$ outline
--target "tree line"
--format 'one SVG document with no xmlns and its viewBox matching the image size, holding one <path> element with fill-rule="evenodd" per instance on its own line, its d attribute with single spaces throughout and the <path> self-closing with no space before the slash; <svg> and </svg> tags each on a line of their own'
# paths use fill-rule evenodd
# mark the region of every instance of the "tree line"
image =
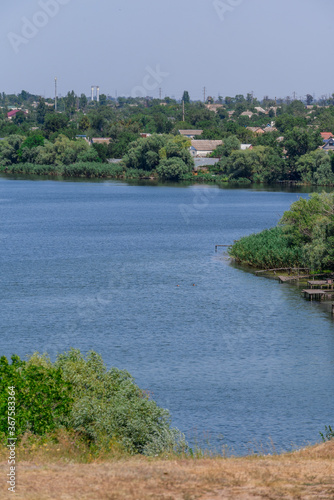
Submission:
<svg viewBox="0 0 334 500">
<path fill-rule="evenodd" d="M 188 92 L 184 93 L 183 104 L 171 98 L 157 99 L 127 98 L 109 99 L 103 95 L 99 102 L 89 100 L 83 94 L 79 97 L 72 91 L 59 100 L 57 113 L 51 99 L 47 100 L 23 91 L 17 96 L 0 94 L 0 170 L 19 170 L 18 165 L 50 165 L 50 171 L 56 167 L 60 173 L 66 166 L 78 163 L 95 163 L 95 168 L 98 163 L 106 164 L 102 170 L 108 175 L 107 166 L 109 159 L 123 159 L 123 175 L 145 177 L 149 171 L 152 177 L 193 180 L 191 159 L 186 154 L 186 143 L 175 141 L 181 129 L 199 129 L 203 131 L 200 139 L 221 139 L 224 145 L 214 152 L 214 156 L 220 158 L 218 164 L 197 175 L 195 179 L 213 182 L 267 182 L 290 181 L 322 185 L 334 183 L 333 155 L 318 149 L 324 143 L 319 133 L 324 131 L 334 133 L 334 109 L 333 102 L 324 106 L 315 105 L 310 107 L 298 100 L 273 101 L 267 98 L 260 102 L 251 95 L 220 98 L 214 102 L 218 105 L 213 112 L 205 103 L 191 101 Z M 109 144 L 95 144 L 92 148 L 77 136 L 109 138 Z M 10 122 L 6 116 L 9 104 L 23 107 Z M 184 152 L 173 153 L 169 144 L 164 158 L 165 141 L 174 141 Z M 261 127 L 266 130 L 273 120 L 275 129 L 263 134 L 256 134 L 248 127 Z M 156 161 L 158 137 L 162 137 L 160 148 L 162 156 Z M 241 143 L 252 144 L 252 149 L 240 150 Z M 141 139 L 139 134 L 152 134 L 153 139 Z M 110 176 L 113 177 L 114 168 L 110 167 Z M 138 149 L 143 149 L 143 160 Z M 152 147 L 149 155 L 145 150 Z M 305 101 L 310 102 L 310 94 Z"/>
</svg>

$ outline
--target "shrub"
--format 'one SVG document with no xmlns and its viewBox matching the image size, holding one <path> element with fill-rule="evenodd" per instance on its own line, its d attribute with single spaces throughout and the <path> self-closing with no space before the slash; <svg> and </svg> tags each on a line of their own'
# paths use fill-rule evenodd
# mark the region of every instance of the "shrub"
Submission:
<svg viewBox="0 0 334 500">
<path fill-rule="evenodd" d="M 16 404 L 15 417 L 16 436 L 20 436 L 27 431 L 40 435 L 53 430 L 64 424 L 73 403 L 71 387 L 70 383 L 64 380 L 61 369 L 48 364 L 27 363 L 14 354 L 10 365 L 6 357 L 1 357 L 0 362 L 0 432 L 7 433 L 8 427 L 7 417 L 8 397 L 8 387 L 15 387 L 15 400 Z"/>
<path fill-rule="evenodd" d="M 170 416 L 168 411 L 160 407 L 143 391 L 137 386 L 129 373 L 115 368 L 107 369 L 99 355 L 92 351 L 85 357 L 77 350 L 73 349 L 59 356 L 53 364 L 46 355 L 35 354 L 27 361 L 23 361 L 17 356 L 12 356 L 12 364 L 4 356 L 0 360 L 0 433 L 7 434 L 8 428 L 7 416 L 8 398 L 8 387 L 15 386 L 16 410 L 16 437 L 20 438 L 27 432 L 37 435 L 43 435 L 64 427 L 70 432 L 74 432 L 89 445 L 95 449 L 106 450 L 117 443 L 129 453 L 156 454 L 167 452 L 185 451 L 186 447 L 184 436 L 178 431 L 170 427 Z"/>
<path fill-rule="evenodd" d="M 111 438 L 115 438 L 131 453 L 143 453 L 150 449 L 150 444 L 156 441 L 159 436 L 168 434 L 169 440 L 173 440 L 174 430 L 170 429 L 170 416 L 168 411 L 161 408 L 144 392 L 137 386 L 129 373 L 115 368 L 108 371 L 99 355 L 91 351 L 85 360 L 79 350 L 72 350 L 69 352 L 59 356 L 55 365 L 62 369 L 65 379 L 73 385 L 74 403 L 68 419 L 68 426 L 84 435 L 87 440 L 95 444 L 107 445 Z M 174 438 L 174 447 L 176 442 Z"/>
<path fill-rule="evenodd" d="M 156 170 L 159 176 L 163 179 L 178 180 L 192 169 L 180 158 L 176 157 L 171 157 L 171 158 L 163 160 L 159 163 L 159 165 Z"/>
</svg>

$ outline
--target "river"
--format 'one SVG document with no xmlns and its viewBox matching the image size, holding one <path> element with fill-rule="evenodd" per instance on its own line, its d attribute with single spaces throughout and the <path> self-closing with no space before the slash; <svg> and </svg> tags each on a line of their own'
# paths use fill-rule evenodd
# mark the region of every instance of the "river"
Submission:
<svg viewBox="0 0 334 500">
<path fill-rule="evenodd" d="M 303 299 L 298 288 L 246 272 L 231 265 L 223 252 L 214 253 L 215 244 L 229 244 L 243 236 L 275 225 L 284 212 L 301 194 L 295 191 L 270 190 L 265 188 L 225 189 L 201 186 L 141 186 L 109 181 L 91 182 L 15 179 L 3 176 L 0 180 L 1 242 L 1 321 L 0 354 L 8 356 L 15 353 L 23 357 L 36 351 L 49 353 L 53 360 L 59 352 L 75 347 L 85 352 L 91 349 L 101 353 L 107 365 L 129 370 L 141 388 L 149 390 L 158 404 L 170 410 L 173 424 L 186 434 L 187 438 L 220 451 L 225 446 L 238 455 L 252 450 L 285 450 L 320 441 L 319 431 L 334 423 L 334 324 L 327 309 Z"/>
</svg>

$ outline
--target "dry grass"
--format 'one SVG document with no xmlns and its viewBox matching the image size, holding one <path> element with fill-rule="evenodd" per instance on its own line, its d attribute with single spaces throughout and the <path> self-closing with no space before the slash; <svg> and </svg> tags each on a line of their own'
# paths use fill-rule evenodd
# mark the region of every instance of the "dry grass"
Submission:
<svg viewBox="0 0 334 500">
<path fill-rule="evenodd" d="M 95 500 L 169 500 L 264 499 L 334 499 L 334 493 L 334 441 L 326 443 L 288 454 L 262 457 L 186 459 L 150 459 L 142 457 L 126 458 L 118 451 L 112 450 L 108 458 L 90 463 L 78 463 L 75 459 L 75 450 L 71 450 L 71 443 L 61 443 L 62 448 L 51 449 L 48 444 L 35 450 L 26 448 L 18 457 L 17 486 L 16 499 L 33 500 L 66 499 Z M 1 499 L 13 498 L 13 493 L 7 494 L 4 479 L 0 491 Z M 3 460 L 0 465 L 1 477 L 5 479 L 9 466 Z M 62 455 L 67 445 L 67 455 Z"/>
</svg>

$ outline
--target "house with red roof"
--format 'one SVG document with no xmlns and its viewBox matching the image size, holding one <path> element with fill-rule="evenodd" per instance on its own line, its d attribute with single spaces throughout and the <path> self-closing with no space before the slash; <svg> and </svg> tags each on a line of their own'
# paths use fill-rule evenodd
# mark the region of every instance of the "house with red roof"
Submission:
<svg viewBox="0 0 334 500">
<path fill-rule="evenodd" d="M 320 134 L 324 142 L 329 140 L 329 139 L 333 138 L 333 134 L 329 132 L 324 132 L 320 133 Z"/>
<path fill-rule="evenodd" d="M 11 120 L 15 117 L 17 113 L 22 112 L 25 114 L 28 114 L 27 111 L 24 111 L 20 109 L 14 109 L 16 110 L 12 110 L 7 113 L 7 117 L 10 121 Z"/>
</svg>

